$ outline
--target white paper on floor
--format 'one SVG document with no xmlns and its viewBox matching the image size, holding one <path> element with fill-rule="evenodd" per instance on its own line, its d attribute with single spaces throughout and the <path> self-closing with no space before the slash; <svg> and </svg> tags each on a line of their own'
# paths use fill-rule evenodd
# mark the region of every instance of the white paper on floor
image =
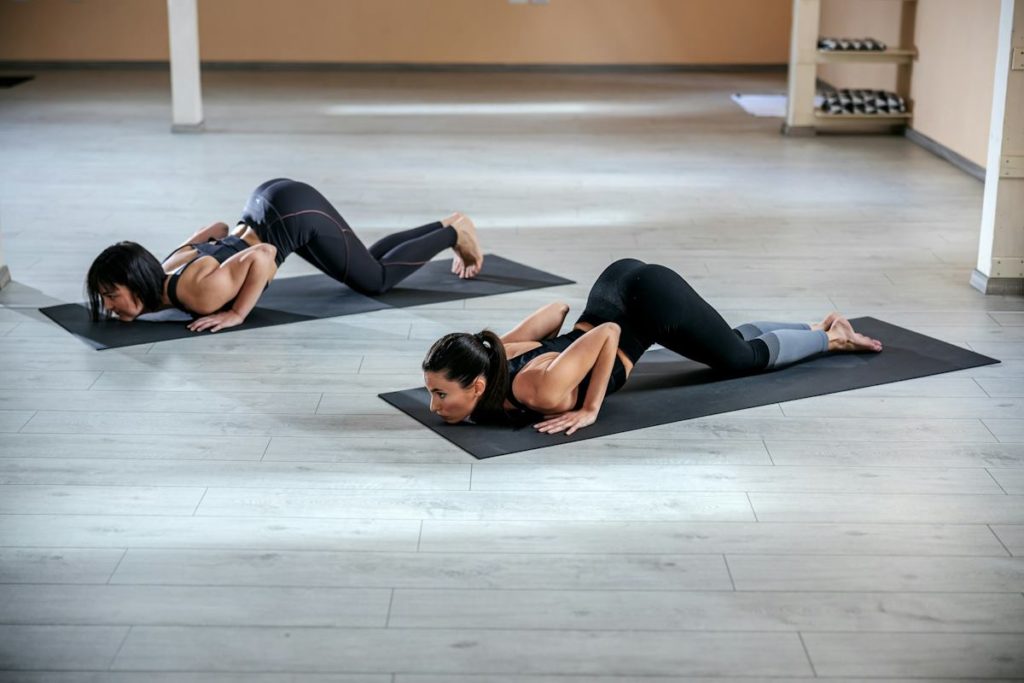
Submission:
<svg viewBox="0 0 1024 683">
<path fill-rule="evenodd" d="M 193 319 L 193 316 L 179 309 L 173 308 L 169 308 L 155 312 L 143 314 L 138 316 L 137 320 L 145 322 L 169 322 L 188 321 Z"/>
<path fill-rule="evenodd" d="M 749 94 L 735 93 L 731 95 L 731 99 L 738 104 L 749 114 L 761 117 L 785 117 L 786 112 L 787 98 L 786 94 Z M 821 106 L 822 96 L 815 96 L 815 106 Z"/>
<path fill-rule="evenodd" d="M 749 114 L 762 117 L 785 117 L 787 96 L 783 94 L 747 94 L 735 93 L 731 95 L 731 99 L 742 107 Z"/>
</svg>

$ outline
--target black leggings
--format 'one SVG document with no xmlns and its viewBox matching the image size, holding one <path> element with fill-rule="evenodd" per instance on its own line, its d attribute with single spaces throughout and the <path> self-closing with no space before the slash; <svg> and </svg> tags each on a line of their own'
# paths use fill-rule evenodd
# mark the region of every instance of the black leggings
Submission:
<svg viewBox="0 0 1024 683">
<path fill-rule="evenodd" d="M 745 374 L 764 370 L 769 365 L 769 346 L 760 339 L 745 340 L 675 272 L 663 266 L 645 263 L 635 259 L 620 259 L 606 268 L 592 287 L 585 310 L 578 321 L 595 325 L 605 322 L 616 322 L 621 328 L 620 347 L 634 363 L 653 344 L 657 343 L 683 356 L 731 374 Z"/>
<path fill-rule="evenodd" d="M 380 294 L 386 292 L 414 272 L 440 252 L 455 245 L 457 237 L 455 229 L 437 222 L 390 235 L 380 240 L 367 249 L 334 207 L 315 189 L 306 183 L 280 178 L 264 182 L 251 194 L 239 222 L 251 226 L 262 241 L 273 245 L 277 250 L 276 262 L 278 267 L 292 251 L 333 278 L 364 294 Z"/>
</svg>

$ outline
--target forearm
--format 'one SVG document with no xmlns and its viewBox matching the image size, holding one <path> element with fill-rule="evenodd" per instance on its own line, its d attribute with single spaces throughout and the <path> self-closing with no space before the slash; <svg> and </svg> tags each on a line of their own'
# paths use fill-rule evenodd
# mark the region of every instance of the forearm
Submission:
<svg viewBox="0 0 1024 683">
<path fill-rule="evenodd" d="M 590 382 L 582 406 L 584 410 L 599 412 L 607 393 L 607 387 L 613 370 L 618 348 L 619 334 L 618 329 L 612 329 L 604 336 L 604 341 L 590 375 Z"/>
<path fill-rule="evenodd" d="M 552 434 L 564 431 L 569 437 L 580 429 L 595 423 L 607 392 L 607 385 L 613 369 L 621 330 L 616 323 L 602 323 L 589 331 L 552 362 L 545 375 L 555 385 L 571 382 L 571 388 L 576 389 L 589 372 L 590 382 L 582 404 L 578 403 L 578 394 L 561 393 L 559 398 L 551 391 L 557 387 L 549 387 L 549 391 L 538 394 L 537 398 L 544 403 L 539 408 L 550 408 L 545 420 L 534 425 L 539 432 Z M 578 410 L 571 409 L 573 404 L 581 405 Z"/>
<path fill-rule="evenodd" d="M 247 260 L 248 266 L 240 289 L 233 302 L 231 309 L 244 319 L 255 306 L 266 286 L 273 274 L 275 266 L 273 258 L 261 253 Z"/>
<path fill-rule="evenodd" d="M 550 319 L 546 321 L 547 323 L 546 327 L 539 332 L 543 335 L 541 339 L 547 339 L 555 337 L 560 332 L 570 308 L 567 304 L 561 303 L 554 303 L 549 305 L 552 309 Z"/>
<path fill-rule="evenodd" d="M 222 239 L 227 236 L 229 229 L 227 224 L 223 222 L 216 222 L 194 233 L 188 241 L 188 243 L 200 243 L 208 241 L 212 239 Z"/>
<path fill-rule="evenodd" d="M 596 411 L 602 403 L 615 358 L 620 332 L 618 325 L 609 322 L 597 326 L 575 341 L 546 367 L 535 372 L 528 369 L 521 371 L 519 376 L 522 395 L 518 394 L 520 400 L 539 412 L 548 413 L 564 412 L 578 400 L 578 388 L 586 377 L 590 375 L 590 386 L 581 406 Z"/>
<path fill-rule="evenodd" d="M 521 322 L 501 338 L 503 342 L 537 341 L 555 336 L 559 332 L 570 307 L 563 303 L 553 303 L 543 307 Z"/>
</svg>

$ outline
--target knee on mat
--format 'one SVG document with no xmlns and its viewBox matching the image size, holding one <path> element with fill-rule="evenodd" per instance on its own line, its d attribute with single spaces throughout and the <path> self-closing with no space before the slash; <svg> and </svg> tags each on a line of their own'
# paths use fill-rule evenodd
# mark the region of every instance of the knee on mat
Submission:
<svg viewBox="0 0 1024 683">
<path fill-rule="evenodd" d="M 374 296 L 378 296 L 388 292 L 391 288 L 385 284 L 377 285 L 360 289 L 361 293 L 368 295 Z"/>
</svg>

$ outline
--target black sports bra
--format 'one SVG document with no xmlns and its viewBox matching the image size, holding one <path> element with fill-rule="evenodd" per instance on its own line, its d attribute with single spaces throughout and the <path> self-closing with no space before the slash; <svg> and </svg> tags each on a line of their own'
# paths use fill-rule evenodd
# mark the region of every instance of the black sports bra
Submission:
<svg viewBox="0 0 1024 683">
<path fill-rule="evenodd" d="M 177 295 L 177 285 L 181 275 L 192 263 L 205 256 L 213 256 L 219 263 L 223 263 L 232 256 L 251 246 L 238 236 L 229 235 L 223 239 L 200 243 L 190 243 L 172 251 L 165 260 L 181 249 L 187 246 L 194 248 L 197 252 L 197 256 L 176 269 L 169 277 L 167 288 L 168 298 L 174 307 L 194 315 L 196 314 L 183 305 Z M 224 306 L 226 308 L 232 306 L 233 300 Z"/>
<path fill-rule="evenodd" d="M 514 395 L 512 389 L 512 383 L 517 374 L 531 361 L 538 356 L 546 353 L 555 352 L 561 353 L 574 342 L 585 334 L 584 330 L 574 329 L 567 333 L 550 339 L 540 341 L 540 346 L 508 360 L 509 386 L 507 400 L 521 412 L 537 413 L 519 401 Z M 623 386 L 627 378 L 625 367 L 617 353 L 608 383 L 607 394 L 610 395 Z M 577 388 L 577 398 L 575 409 L 582 407 L 591 380 L 592 370 L 583 379 Z"/>
</svg>

